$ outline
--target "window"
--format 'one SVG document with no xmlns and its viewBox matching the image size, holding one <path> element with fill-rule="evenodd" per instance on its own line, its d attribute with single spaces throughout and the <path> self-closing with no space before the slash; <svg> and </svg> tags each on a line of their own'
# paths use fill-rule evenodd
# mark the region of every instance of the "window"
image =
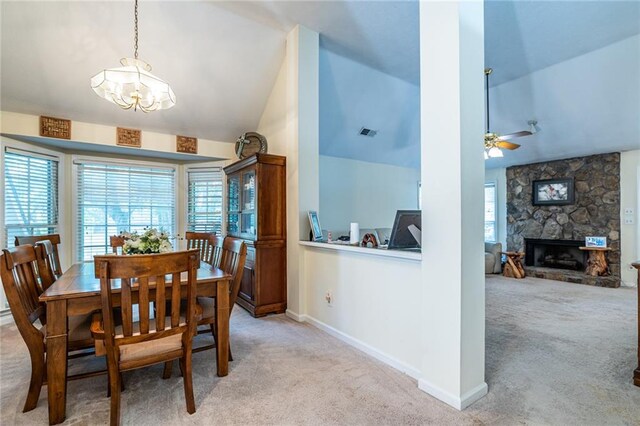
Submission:
<svg viewBox="0 0 640 426">
<path fill-rule="evenodd" d="M 174 235 L 176 227 L 175 220 L 175 169 L 171 167 L 161 167 L 82 160 L 75 162 L 77 169 L 77 259 L 81 261 L 92 260 L 94 254 L 103 254 L 110 251 L 109 237 L 124 231 L 128 232 L 141 231 L 149 227 L 154 227 Z"/>
<path fill-rule="evenodd" d="M 2 244 L 6 247 L 14 247 L 15 236 L 24 235 L 39 235 L 56 233 L 58 228 L 58 157 L 38 154 L 6 147 L 4 155 L 4 212 L 5 240 Z"/>
<path fill-rule="evenodd" d="M 194 232 L 214 232 L 218 235 L 222 235 L 223 183 L 223 175 L 221 167 L 209 167 L 207 168 L 193 168 L 187 170 L 188 189 L 187 206 L 188 204 L 187 217 L 187 230 Z"/>
<path fill-rule="evenodd" d="M 495 183 L 486 183 L 485 186 L 485 233 L 485 242 L 495 242 L 497 237 L 496 236 L 496 190 Z"/>
</svg>

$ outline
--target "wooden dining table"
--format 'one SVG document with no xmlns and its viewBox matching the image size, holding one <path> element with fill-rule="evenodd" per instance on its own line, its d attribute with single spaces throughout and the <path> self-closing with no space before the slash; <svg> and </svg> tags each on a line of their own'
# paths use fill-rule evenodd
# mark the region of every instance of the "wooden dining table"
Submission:
<svg viewBox="0 0 640 426">
<path fill-rule="evenodd" d="M 88 314 L 101 308 L 100 289 L 99 279 L 95 275 L 93 262 L 76 263 L 40 296 L 40 301 L 46 304 L 46 353 L 49 424 L 58 424 L 65 420 L 66 403 L 67 351 L 67 316 Z M 222 377 L 228 375 L 229 335 L 229 294 L 231 275 L 217 268 L 213 268 L 203 262 L 197 272 L 197 296 L 217 297 L 216 310 L 216 350 L 217 374 Z M 119 284 L 114 283 L 114 300 L 119 303 Z M 186 273 L 182 273 L 183 297 L 186 297 Z M 169 286 L 171 280 L 168 276 L 166 285 Z M 134 288 L 131 296 L 136 297 Z M 149 288 L 154 288 L 151 282 Z"/>
</svg>

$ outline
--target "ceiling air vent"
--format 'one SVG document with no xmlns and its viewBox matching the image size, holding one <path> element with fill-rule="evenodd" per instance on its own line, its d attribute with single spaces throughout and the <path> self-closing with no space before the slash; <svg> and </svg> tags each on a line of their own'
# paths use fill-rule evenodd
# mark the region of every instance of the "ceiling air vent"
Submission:
<svg viewBox="0 0 640 426">
<path fill-rule="evenodd" d="M 373 137 L 377 134 L 377 131 L 363 127 L 363 128 L 360 129 L 359 134 L 360 135 L 364 136 Z"/>
</svg>

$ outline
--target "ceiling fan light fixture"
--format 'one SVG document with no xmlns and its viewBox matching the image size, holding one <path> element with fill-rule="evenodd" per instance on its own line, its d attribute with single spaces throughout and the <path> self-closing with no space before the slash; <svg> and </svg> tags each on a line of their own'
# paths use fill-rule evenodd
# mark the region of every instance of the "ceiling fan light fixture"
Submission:
<svg viewBox="0 0 640 426">
<path fill-rule="evenodd" d="M 499 148 L 494 146 L 488 150 L 488 156 L 491 158 L 501 158 L 504 156 L 502 150 Z"/>
<path fill-rule="evenodd" d="M 529 120 L 527 123 L 530 127 L 529 131 L 533 134 L 537 133 L 540 130 L 538 126 L 537 125 L 537 120 Z"/>
<path fill-rule="evenodd" d="M 126 110 L 131 109 L 135 111 L 139 109 L 146 112 L 172 108 L 176 103 L 176 97 L 169 84 L 151 73 L 151 66 L 143 60 L 138 59 L 138 0 L 135 0 L 134 19 L 134 58 L 124 58 L 120 61 L 122 66 L 101 71 L 91 78 L 91 86 L 95 93 L 106 100 L 115 104 Z"/>
</svg>

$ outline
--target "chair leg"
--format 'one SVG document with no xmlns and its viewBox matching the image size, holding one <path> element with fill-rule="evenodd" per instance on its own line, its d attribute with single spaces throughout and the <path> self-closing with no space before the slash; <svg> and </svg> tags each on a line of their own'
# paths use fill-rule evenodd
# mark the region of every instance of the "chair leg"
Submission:
<svg viewBox="0 0 640 426">
<path fill-rule="evenodd" d="M 180 360 L 180 366 L 183 373 L 183 380 L 185 396 L 188 414 L 192 414 L 196 412 L 193 390 L 192 377 L 191 354 L 190 350 Z"/>
<path fill-rule="evenodd" d="M 110 385 L 111 392 L 110 411 L 110 426 L 118 426 L 120 421 L 120 410 L 121 384 L 121 374 L 118 372 L 114 372 L 109 376 L 111 376 Z"/>
<path fill-rule="evenodd" d="M 44 352 L 35 351 L 34 354 L 30 352 L 31 362 L 31 378 L 28 392 L 24 407 L 23 408 L 23 412 L 27 412 L 36 408 L 43 383 L 45 372 L 45 365 Z"/>
<path fill-rule="evenodd" d="M 172 371 L 173 361 L 166 361 L 164 365 L 164 369 L 162 378 L 164 379 L 168 379 L 171 377 L 172 373 Z"/>
</svg>

